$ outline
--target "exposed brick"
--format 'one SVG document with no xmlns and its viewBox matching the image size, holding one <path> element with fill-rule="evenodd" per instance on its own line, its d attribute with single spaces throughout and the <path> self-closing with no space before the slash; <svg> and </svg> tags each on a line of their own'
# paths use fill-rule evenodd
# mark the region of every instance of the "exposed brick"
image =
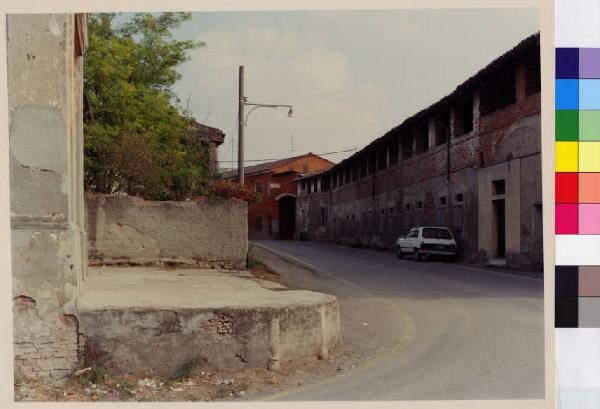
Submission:
<svg viewBox="0 0 600 409">
<path fill-rule="evenodd" d="M 450 227 L 457 236 L 464 258 L 469 261 L 478 261 L 493 255 L 481 253 L 478 235 L 478 209 L 482 206 L 492 206 L 491 201 L 481 204 L 478 197 L 478 172 L 489 167 L 517 161 L 521 169 L 519 187 L 520 215 L 520 232 L 521 254 L 506 254 L 507 264 L 517 268 L 541 268 L 542 256 L 541 234 L 533 238 L 534 222 L 538 225 L 537 231 L 541 231 L 541 221 L 535 221 L 541 201 L 541 174 L 540 91 L 526 95 L 523 65 L 539 58 L 539 40 L 534 36 L 524 41 L 519 49 L 510 50 L 518 57 L 493 68 L 515 73 L 515 101 L 480 116 L 480 84 L 475 80 L 460 95 L 448 97 L 415 115 L 413 122 L 404 123 L 326 173 L 303 178 L 298 184 L 311 185 L 319 178 L 318 186 L 332 186 L 318 192 L 299 189 L 297 200 L 297 237 L 352 245 L 392 249 L 397 237 L 416 225 L 444 225 Z M 413 135 L 410 131 L 418 121 L 426 121 L 448 109 L 455 115 L 462 99 L 469 94 L 473 102 L 473 130 L 457 136 L 452 129 L 450 142 L 430 147 L 425 151 L 406 158 L 401 155 L 403 144 L 413 143 Z M 390 155 L 390 146 L 398 146 L 398 160 L 378 163 Z M 429 142 L 435 141 L 435 127 L 429 127 Z M 361 174 L 361 168 L 376 166 L 377 171 Z M 462 202 L 454 201 L 457 194 L 462 195 Z M 497 95 L 488 93 L 485 97 L 493 99 Z M 447 204 L 440 205 L 442 197 Z M 327 219 L 322 221 L 322 211 Z M 354 177 L 354 169 L 359 169 Z M 389 141 L 400 142 L 395 145 Z"/>
</svg>

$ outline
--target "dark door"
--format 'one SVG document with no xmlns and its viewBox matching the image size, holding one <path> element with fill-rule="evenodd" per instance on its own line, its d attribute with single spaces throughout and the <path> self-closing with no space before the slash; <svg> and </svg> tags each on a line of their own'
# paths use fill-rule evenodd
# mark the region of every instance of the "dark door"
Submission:
<svg viewBox="0 0 600 409">
<path fill-rule="evenodd" d="M 286 196 L 279 199 L 279 238 L 291 240 L 294 236 L 295 230 L 296 202 L 295 198 L 291 196 Z"/>
<path fill-rule="evenodd" d="M 494 200 L 494 208 L 496 228 L 496 257 L 501 258 L 505 258 L 505 201 L 503 198 L 498 200 Z"/>
</svg>

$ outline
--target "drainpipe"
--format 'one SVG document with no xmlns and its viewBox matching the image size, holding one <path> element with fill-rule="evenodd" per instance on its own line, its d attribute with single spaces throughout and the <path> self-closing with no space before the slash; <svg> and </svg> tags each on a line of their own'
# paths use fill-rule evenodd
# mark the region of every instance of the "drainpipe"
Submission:
<svg viewBox="0 0 600 409">
<path fill-rule="evenodd" d="M 447 153 L 446 157 L 447 161 L 447 166 L 446 173 L 447 173 L 446 177 L 448 185 L 450 184 L 450 138 L 451 136 L 449 132 L 446 134 L 448 135 L 447 140 Z"/>
</svg>

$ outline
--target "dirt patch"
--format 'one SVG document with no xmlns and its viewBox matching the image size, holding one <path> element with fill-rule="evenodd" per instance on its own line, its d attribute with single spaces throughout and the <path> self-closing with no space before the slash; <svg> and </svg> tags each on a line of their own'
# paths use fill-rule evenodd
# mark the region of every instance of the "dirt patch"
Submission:
<svg viewBox="0 0 600 409">
<path fill-rule="evenodd" d="M 84 375 L 71 377 L 62 385 L 54 385 L 42 380 L 16 382 L 14 386 L 15 401 L 202 401 L 256 399 L 258 395 L 263 396 L 322 380 L 355 366 L 346 364 L 342 365 L 338 362 L 348 361 L 345 353 L 335 352 L 326 360 L 311 358 L 281 364 L 279 369 L 272 371 L 261 369 L 234 371 L 209 371 L 195 370 L 173 378 L 162 378 L 154 376 L 130 376 L 110 377 L 95 369 L 86 370 Z"/>
<path fill-rule="evenodd" d="M 281 274 L 271 269 L 257 259 L 250 256 L 247 262 L 247 270 L 255 277 L 259 279 L 271 281 L 281 284 L 282 279 Z"/>
</svg>

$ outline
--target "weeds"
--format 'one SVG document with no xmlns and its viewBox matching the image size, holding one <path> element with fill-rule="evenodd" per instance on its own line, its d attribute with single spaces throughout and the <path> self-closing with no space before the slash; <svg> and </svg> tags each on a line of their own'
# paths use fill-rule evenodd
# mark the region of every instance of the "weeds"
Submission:
<svg viewBox="0 0 600 409">
<path fill-rule="evenodd" d="M 169 378 L 169 383 L 174 382 L 180 382 L 191 377 L 198 366 L 197 362 L 193 360 L 186 362 L 176 371 L 174 375 Z"/>
</svg>

